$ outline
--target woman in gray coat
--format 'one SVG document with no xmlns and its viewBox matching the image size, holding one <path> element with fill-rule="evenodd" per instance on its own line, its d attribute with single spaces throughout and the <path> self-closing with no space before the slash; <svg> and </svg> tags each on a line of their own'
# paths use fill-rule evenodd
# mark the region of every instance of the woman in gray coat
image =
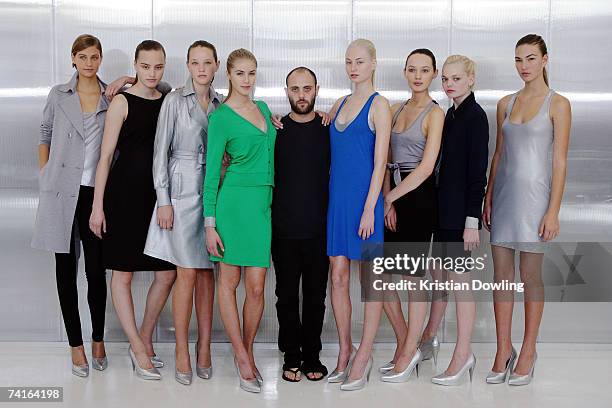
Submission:
<svg viewBox="0 0 612 408">
<path fill-rule="evenodd" d="M 195 287 L 196 311 L 198 326 L 198 342 L 196 346 L 196 374 L 202 378 L 209 379 L 212 374 L 210 350 L 214 291 L 213 267 L 206 249 L 202 203 L 202 187 L 205 169 L 208 116 L 222 101 L 223 97 L 215 92 L 211 84 L 219 65 L 215 47 L 207 41 L 195 41 L 189 48 L 187 55 L 187 67 L 190 74 L 184 86 L 169 94 L 164 100 L 158 120 L 155 141 L 153 168 L 154 184 L 157 196 L 157 203 L 150 224 L 144 253 L 177 265 L 177 277 L 174 289 L 172 304 L 176 341 L 176 366 L 175 377 L 178 382 L 188 385 L 193 381 L 188 346 L 188 333 Z"/>
<path fill-rule="evenodd" d="M 91 211 L 95 170 L 100 152 L 101 138 L 108 102 L 104 95 L 106 85 L 96 76 L 102 60 L 102 45 L 96 37 L 85 34 L 76 38 L 72 46 L 72 64 L 77 70 L 68 83 L 52 87 L 44 109 L 39 146 L 40 186 L 40 197 L 32 244 L 34 248 L 55 252 L 57 290 L 65 326 L 72 352 L 72 373 L 85 378 L 89 372 L 89 366 L 84 351 L 78 306 L 77 279 L 79 250 L 82 241 L 85 257 L 85 270 L 88 283 L 88 297 L 92 326 L 92 367 L 99 370 L 105 370 L 107 363 L 103 340 L 105 318 L 106 288 L 105 270 L 102 264 L 101 241 L 88 229 L 88 215 Z"/>
</svg>

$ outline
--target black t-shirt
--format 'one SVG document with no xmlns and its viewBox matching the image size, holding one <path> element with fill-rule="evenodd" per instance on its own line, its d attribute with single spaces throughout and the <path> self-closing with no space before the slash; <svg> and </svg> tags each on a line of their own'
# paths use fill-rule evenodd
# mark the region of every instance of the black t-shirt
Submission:
<svg viewBox="0 0 612 408">
<path fill-rule="evenodd" d="M 273 238 L 291 238 L 296 239 L 325 237 L 326 232 L 326 223 L 328 199 L 330 161 L 329 128 L 321 124 L 321 117 L 317 116 L 311 121 L 304 123 L 296 122 L 287 115 L 281 119 L 284 127 L 277 131 L 275 150 L 275 185 L 272 206 Z"/>
</svg>

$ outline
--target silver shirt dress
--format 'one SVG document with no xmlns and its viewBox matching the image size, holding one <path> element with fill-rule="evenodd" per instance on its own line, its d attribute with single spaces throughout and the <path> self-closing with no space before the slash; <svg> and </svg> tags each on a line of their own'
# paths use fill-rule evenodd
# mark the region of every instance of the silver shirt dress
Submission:
<svg viewBox="0 0 612 408">
<path fill-rule="evenodd" d="M 209 103 L 207 112 L 203 111 L 194 90 L 190 76 L 183 87 L 177 89 L 166 96 L 159 115 L 154 146 L 153 175 L 157 198 L 157 203 L 150 222 L 144 254 L 167 261 L 184 268 L 213 268 L 206 247 L 203 209 L 202 191 L 205 169 L 208 121 L 208 115 L 222 103 L 223 96 L 216 93 L 211 85 L 209 93 Z M 172 204 L 174 217 L 172 230 L 161 229 L 157 222 L 157 207 Z"/>
</svg>

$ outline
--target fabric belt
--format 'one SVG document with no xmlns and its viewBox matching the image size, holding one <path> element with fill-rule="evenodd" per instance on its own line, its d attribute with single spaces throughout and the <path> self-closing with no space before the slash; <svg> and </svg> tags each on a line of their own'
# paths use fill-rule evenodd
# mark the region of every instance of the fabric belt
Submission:
<svg viewBox="0 0 612 408">
<path fill-rule="evenodd" d="M 172 150 L 170 157 L 180 159 L 193 160 L 197 160 L 199 165 L 204 165 L 206 162 L 206 154 L 204 150 L 203 145 L 200 145 L 197 152 L 185 150 Z"/>
<path fill-rule="evenodd" d="M 400 172 L 403 171 L 411 171 L 415 169 L 416 168 L 411 165 L 413 164 L 405 163 L 388 163 L 387 168 L 392 171 L 393 179 L 395 183 L 396 186 L 400 184 L 401 180 L 401 176 Z"/>
</svg>

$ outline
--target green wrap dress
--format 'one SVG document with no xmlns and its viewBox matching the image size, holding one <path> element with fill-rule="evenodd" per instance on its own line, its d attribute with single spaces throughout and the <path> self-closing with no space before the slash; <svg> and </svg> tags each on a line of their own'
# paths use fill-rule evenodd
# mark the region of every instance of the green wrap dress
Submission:
<svg viewBox="0 0 612 408">
<path fill-rule="evenodd" d="M 274 183 L 274 150 L 276 131 L 270 120 L 270 110 L 263 101 L 255 101 L 266 122 L 266 131 L 264 132 L 235 112 L 232 108 L 225 104 L 220 105 L 209 117 L 208 142 L 206 157 L 206 172 L 203 190 L 203 207 L 206 225 L 216 224 L 216 228 L 224 247 L 221 258 L 211 255 L 211 260 L 233 265 L 244 266 L 270 267 L 271 227 L 271 213 L 272 191 Z M 225 151 L 230 156 L 231 160 L 220 186 L 221 165 Z"/>
</svg>

